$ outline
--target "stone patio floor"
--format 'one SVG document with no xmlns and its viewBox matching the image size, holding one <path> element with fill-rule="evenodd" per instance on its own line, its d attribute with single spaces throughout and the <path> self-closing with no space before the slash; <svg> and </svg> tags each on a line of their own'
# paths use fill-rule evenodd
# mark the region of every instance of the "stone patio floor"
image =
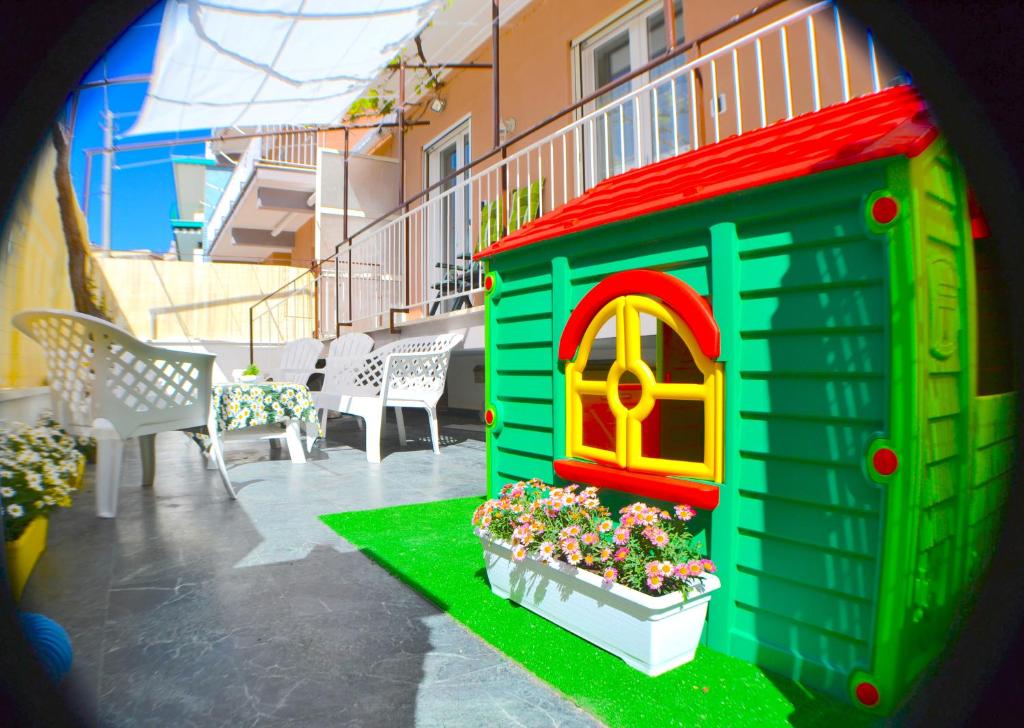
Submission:
<svg viewBox="0 0 1024 728">
<path fill-rule="evenodd" d="M 317 520 L 323 514 L 484 494 L 484 431 L 477 421 L 442 415 L 442 455 L 432 454 L 423 413 L 406 412 L 411 442 L 404 448 L 397 447 L 393 418 L 384 432 L 384 461 L 377 465 L 366 462 L 363 436 L 354 419 L 334 420 L 306 464 L 291 464 L 285 448 L 276 451 L 264 442 L 228 444 L 227 465 L 240 497 L 229 500 L 215 471 L 207 471 L 196 447 L 181 433 L 159 434 L 156 483 L 142 488 L 136 443 L 127 446 L 117 519 L 96 519 L 91 465 L 74 507 L 52 517 L 47 549 L 28 584 L 21 608 L 52 616 L 67 629 L 74 647 L 74 667 L 61 689 L 88 723 L 112 726 L 595 726 L 597 722 L 394 578 Z"/>
</svg>

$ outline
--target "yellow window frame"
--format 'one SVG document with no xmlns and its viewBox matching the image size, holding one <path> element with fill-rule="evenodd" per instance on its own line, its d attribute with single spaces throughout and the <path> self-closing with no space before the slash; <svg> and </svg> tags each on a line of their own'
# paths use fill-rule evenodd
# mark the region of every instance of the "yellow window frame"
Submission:
<svg viewBox="0 0 1024 728">
<path fill-rule="evenodd" d="M 669 475 L 687 476 L 722 483 L 724 373 L 721 363 L 713 361 L 703 354 L 690 329 L 678 314 L 655 299 L 637 295 L 625 295 L 612 300 L 599 311 L 584 333 L 575 360 L 566 364 L 566 452 L 569 457 L 578 457 L 631 470 Z M 704 456 L 701 462 L 643 456 L 641 443 L 643 422 L 659 400 L 701 401 L 704 406 Z M 654 373 L 641 355 L 640 313 L 651 315 L 672 329 L 684 342 L 704 380 L 699 384 L 658 382 Z M 582 396 L 604 396 L 615 419 L 615 451 L 583 444 L 583 411 Z M 584 380 L 583 375 L 599 330 L 614 316 L 616 321 L 615 358 L 605 381 Z M 631 410 L 622 403 L 618 394 L 619 379 L 626 372 L 632 373 L 641 384 L 641 399 Z"/>
</svg>

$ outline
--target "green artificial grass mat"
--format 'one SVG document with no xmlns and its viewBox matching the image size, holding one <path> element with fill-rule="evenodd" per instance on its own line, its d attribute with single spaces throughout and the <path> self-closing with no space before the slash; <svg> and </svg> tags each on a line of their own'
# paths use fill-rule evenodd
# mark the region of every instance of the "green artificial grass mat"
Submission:
<svg viewBox="0 0 1024 728">
<path fill-rule="evenodd" d="M 484 498 L 473 497 L 436 502 L 320 516 L 325 524 L 477 635 L 600 720 L 615 728 L 687 725 L 724 726 L 871 726 L 872 718 L 849 706 L 743 661 L 701 646 L 694 661 L 655 678 L 648 677 L 614 656 L 533 613 L 491 593 L 484 568 L 481 545 L 472 533 L 471 514 Z"/>
</svg>

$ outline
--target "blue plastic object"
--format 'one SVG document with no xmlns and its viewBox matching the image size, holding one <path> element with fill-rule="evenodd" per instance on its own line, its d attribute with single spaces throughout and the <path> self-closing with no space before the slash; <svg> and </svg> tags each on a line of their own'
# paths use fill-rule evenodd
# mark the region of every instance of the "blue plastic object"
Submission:
<svg viewBox="0 0 1024 728">
<path fill-rule="evenodd" d="M 25 612 L 20 612 L 19 617 L 23 631 L 31 644 L 38 658 L 53 681 L 58 684 L 72 667 L 72 647 L 67 633 L 62 626 L 55 621 L 41 614 Z"/>
</svg>

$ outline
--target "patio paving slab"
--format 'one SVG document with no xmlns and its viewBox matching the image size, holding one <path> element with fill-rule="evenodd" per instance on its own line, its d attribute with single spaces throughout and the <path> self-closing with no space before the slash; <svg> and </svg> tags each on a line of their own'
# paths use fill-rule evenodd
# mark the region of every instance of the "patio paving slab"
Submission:
<svg viewBox="0 0 1024 728">
<path fill-rule="evenodd" d="M 561 726 L 573 728 L 600 724 L 388 574 L 320 521 L 319 515 L 483 494 L 484 487 L 483 429 L 473 420 L 442 415 L 442 455 L 432 455 L 423 416 L 415 412 L 406 414 L 411 444 L 397 448 L 393 421 L 386 427 L 382 464 L 366 462 L 362 433 L 352 419 L 330 421 L 327 435 L 303 466 L 291 463 L 285 449 L 276 450 L 263 443 L 229 443 L 226 460 L 240 497 L 233 503 L 190 441 L 178 432 L 158 435 L 156 484 L 143 489 L 136 445 L 128 445 L 116 520 L 96 519 L 91 467 L 73 508 L 52 517 L 48 547 L 26 589 L 22 608 L 52 616 L 68 630 L 75 651 L 73 669 L 61 689 L 87 723 L 114 726 Z"/>
</svg>

